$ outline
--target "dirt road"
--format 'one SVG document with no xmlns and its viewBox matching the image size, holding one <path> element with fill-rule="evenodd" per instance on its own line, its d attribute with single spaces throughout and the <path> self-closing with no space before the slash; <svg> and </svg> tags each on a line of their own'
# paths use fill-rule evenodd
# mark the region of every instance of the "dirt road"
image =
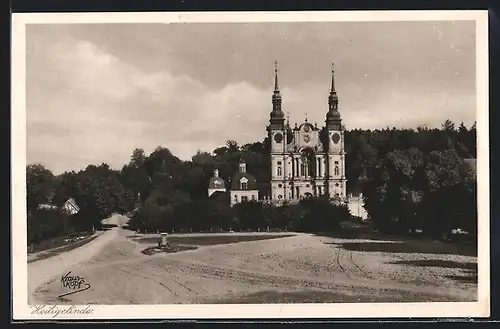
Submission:
<svg viewBox="0 0 500 329">
<path fill-rule="evenodd" d="M 473 301 L 477 299 L 477 284 L 464 278 L 470 278 L 465 272 L 473 270 L 477 260 L 474 256 L 425 252 L 417 253 L 402 249 L 397 252 L 388 252 L 384 250 L 393 241 L 374 241 L 332 238 L 301 234 L 291 237 L 223 245 L 201 246 L 197 249 L 170 254 L 144 255 L 140 251 L 148 246 L 131 239 L 135 234 L 119 227 L 109 230 L 87 245 L 56 257 L 29 264 L 28 270 L 30 301 L 43 303 L 74 304 L 155 304 L 239 302 L 251 303 L 287 301 L 287 294 L 300 294 L 301 302 L 317 301 L 319 294 L 322 302 L 333 302 L 450 301 Z M 61 277 L 69 271 L 72 275 L 81 277 L 92 287 L 88 290 L 61 298 L 57 297 L 69 291 L 61 285 Z M 115 216 L 107 224 L 123 225 L 126 221 L 125 217 Z M 361 247 L 370 246 L 371 250 L 356 250 Z"/>
</svg>

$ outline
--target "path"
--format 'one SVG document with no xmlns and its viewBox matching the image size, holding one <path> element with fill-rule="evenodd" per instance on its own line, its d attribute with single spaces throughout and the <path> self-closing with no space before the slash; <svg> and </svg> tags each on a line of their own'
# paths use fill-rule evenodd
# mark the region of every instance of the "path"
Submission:
<svg viewBox="0 0 500 329">
<path fill-rule="evenodd" d="M 79 264 L 90 260 L 96 255 L 108 244 L 116 238 L 121 226 L 125 225 L 128 219 L 125 216 L 115 215 L 103 221 L 104 224 L 118 225 L 118 226 L 104 232 L 92 241 L 82 246 L 67 252 L 64 252 L 52 257 L 30 263 L 28 263 L 28 299 L 29 303 L 35 303 L 36 301 L 33 296 L 37 288 L 73 268 Z"/>
<path fill-rule="evenodd" d="M 445 254 L 391 253 L 376 251 L 353 251 L 341 247 L 341 243 L 375 243 L 371 240 L 332 238 L 301 234 L 291 237 L 223 245 L 204 246 L 194 250 L 170 254 L 145 255 L 140 252 L 148 245 L 138 243 L 131 238 L 136 233 L 117 227 L 103 233 L 100 237 L 84 246 L 53 258 L 28 265 L 31 301 L 48 303 L 95 304 L 148 304 L 213 303 L 235 300 L 245 296 L 268 291 L 283 293 L 298 292 L 308 295 L 309 300 L 319 292 L 331 294 L 331 300 L 345 300 L 345 298 L 368 302 L 421 301 L 470 301 L 476 299 L 477 285 L 473 283 L 460 283 L 451 278 L 461 275 L 462 269 L 447 267 L 398 265 L 407 262 L 450 262 L 454 264 L 472 264 L 477 261 L 475 257 Z M 69 271 L 74 275 L 82 276 L 92 287 L 88 290 L 60 299 L 56 297 L 68 291 L 60 285 L 60 277 Z M 127 218 L 114 216 L 107 224 L 125 225 Z"/>
</svg>

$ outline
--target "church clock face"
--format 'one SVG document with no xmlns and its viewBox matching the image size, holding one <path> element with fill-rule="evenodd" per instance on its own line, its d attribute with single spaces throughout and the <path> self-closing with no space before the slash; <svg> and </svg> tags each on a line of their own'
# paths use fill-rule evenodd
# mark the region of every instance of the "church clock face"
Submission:
<svg viewBox="0 0 500 329">
<path fill-rule="evenodd" d="M 340 135 L 338 133 L 334 133 L 331 138 L 334 143 L 336 144 L 338 143 L 340 139 Z"/>
<path fill-rule="evenodd" d="M 274 135 L 274 139 L 276 143 L 281 143 L 283 140 L 283 135 L 280 133 L 278 133 Z"/>
</svg>

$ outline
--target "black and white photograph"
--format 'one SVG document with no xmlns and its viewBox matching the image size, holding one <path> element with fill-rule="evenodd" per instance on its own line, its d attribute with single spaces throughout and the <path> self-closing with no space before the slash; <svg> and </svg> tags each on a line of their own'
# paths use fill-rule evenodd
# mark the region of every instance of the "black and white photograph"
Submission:
<svg viewBox="0 0 500 329">
<path fill-rule="evenodd" d="M 38 319 L 180 317 L 228 318 L 243 317 L 489 316 L 489 218 L 487 13 L 479 11 L 380 12 L 233 13 L 13 14 L 12 125 L 12 209 L 14 317 Z"/>
</svg>

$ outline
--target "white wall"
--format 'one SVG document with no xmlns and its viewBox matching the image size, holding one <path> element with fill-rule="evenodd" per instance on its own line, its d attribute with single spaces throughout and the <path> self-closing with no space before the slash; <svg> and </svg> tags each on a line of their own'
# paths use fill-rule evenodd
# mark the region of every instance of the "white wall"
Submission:
<svg viewBox="0 0 500 329">
<path fill-rule="evenodd" d="M 364 207 L 364 202 L 362 197 L 356 197 L 351 197 L 349 198 L 348 207 L 351 214 L 351 215 L 360 217 L 365 220 L 368 219 L 368 214 Z"/>
<path fill-rule="evenodd" d="M 258 190 L 231 190 L 230 193 L 230 205 L 232 206 L 237 203 L 241 203 L 241 197 L 245 195 L 248 199 L 248 201 L 252 201 L 252 195 L 257 202 L 259 199 L 258 194 L 259 196 Z"/>
</svg>

